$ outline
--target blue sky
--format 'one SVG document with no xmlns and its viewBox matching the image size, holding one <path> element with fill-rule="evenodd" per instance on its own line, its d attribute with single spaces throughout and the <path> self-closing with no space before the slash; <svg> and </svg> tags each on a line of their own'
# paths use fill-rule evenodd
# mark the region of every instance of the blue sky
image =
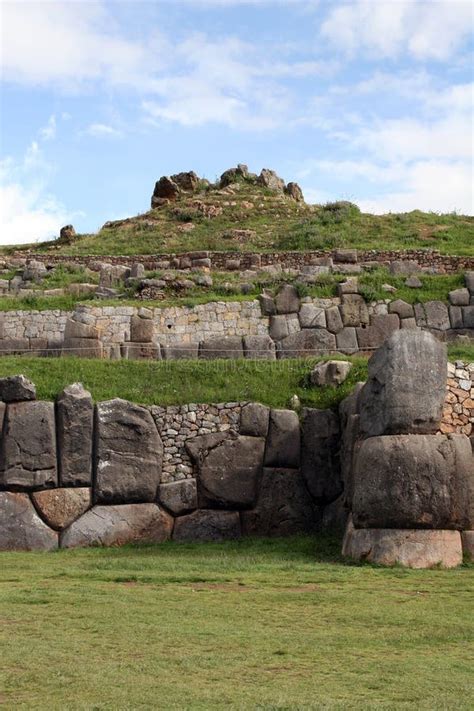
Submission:
<svg viewBox="0 0 474 711">
<path fill-rule="evenodd" d="M 309 202 L 349 198 L 368 211 L 380 213 L 416 209 L 473 214 L 473 4 L 463 0 L 355 0 L 348 2 L 313 0 L 171 0 L 109 2 L 0 0 L 1 48 L 0 243 L 27 242 L 57 236 L 61 225 L 72 222 L 78 231 L 95 231 L 106 221 L 148 210 L 153 184 L 161 175 L 192 169 L 211 180 L 241 161 L 257 173 L 263 167 L 273 168 L 285 179 L 299 181 Z"/>
</svg>

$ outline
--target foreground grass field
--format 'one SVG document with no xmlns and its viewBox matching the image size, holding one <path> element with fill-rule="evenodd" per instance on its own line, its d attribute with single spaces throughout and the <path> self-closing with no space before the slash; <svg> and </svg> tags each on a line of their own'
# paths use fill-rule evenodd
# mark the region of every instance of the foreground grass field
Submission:
<svg viewBox="0 0 474 711">
<path fill-rule="evenodd" d="M 339 541 L 308 538 L 250 541 L 216 544 L 168 544 L 134 548 L 63 551 L 54 554 L 0 553 L 0 703 L 6 709 L 423 709 L 473 709 L 474 703 L 472 664 L 474 567 L 468 565 L 456 570 L 414 571 L 351 565 L 339 559 Z"/>
</svg>

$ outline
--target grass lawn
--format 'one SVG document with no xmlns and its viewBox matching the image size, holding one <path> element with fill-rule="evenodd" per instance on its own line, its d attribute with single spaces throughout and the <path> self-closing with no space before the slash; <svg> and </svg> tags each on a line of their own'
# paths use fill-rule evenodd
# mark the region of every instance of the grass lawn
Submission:
<svg viewBox="0 0 474 711">
<path fill-rule="evenodd" d="M 6 709 L 397 709 L 473 709 L 474 703 L 472 664 L 474 566 L 465 566 L 452 571 L 388 569 L 345 563 L 339 557 L 340 541 L 301 537 L 282 540 L 248 540 L 217 544 L 166 544 L 155 546 L 61 551 L 56 553 L 0 553 L 0 703 Z"/>
</svg>

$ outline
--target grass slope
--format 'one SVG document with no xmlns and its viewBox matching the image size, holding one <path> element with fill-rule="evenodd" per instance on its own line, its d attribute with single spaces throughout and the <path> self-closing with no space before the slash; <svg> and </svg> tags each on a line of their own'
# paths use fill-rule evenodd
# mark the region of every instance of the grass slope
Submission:
<svg viewBox="0 0 474 711">
<path fill-rule="evenodd" d="M 231 194 L 213 189 L 180 198 L 177 202 L 143 214 L 129 220 L 112 223 L 95 234 L 80 235 L 72 245 L 44 243 L 33 247 L 38 251 L 49 251 L 66 255 L 114 255 L 179 253 L 193 250 L 254 251 L 314 250 L 352 247 L 364 250 L 431 248 L 446 254 L 473 255 L 474 217 L 451 214 L 424 213 L 417 210 L 409 213 L 380 215 L 362 214 L 356 206 L 346 202 L 330 203 L 324 206 L 310 206 L 243 182 Z M 195 205 L 216 208 L 222 212 L 214 217 L 205 217 Z M 250 231 L 246 234 L 232 232 L 237 229 Z"/>
<path fill-rule="evenodd" d="M 288 710 L 300 709 L 473 709 L 474 691 L 471 660 L 473 635 L 472 598 L 474 568 L 468 565 L 452 571 L 435 570 L 419 571 L 349 564 L 339 558 L 339 541 L 297 537 L 284 540 L 248 540 L 218 544 L 164 544 L 157 546 L 62 551 L 52 554 L 0 553 L 0 642 L 2 646 L 0 703 L 6 709 L 262 709 Z"/>
</svg>

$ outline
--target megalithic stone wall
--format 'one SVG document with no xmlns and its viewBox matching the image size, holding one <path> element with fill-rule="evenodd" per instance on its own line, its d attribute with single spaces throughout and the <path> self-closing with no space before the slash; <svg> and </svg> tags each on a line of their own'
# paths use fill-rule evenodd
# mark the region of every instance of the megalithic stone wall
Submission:
<svg viewBox="0 0 474 711">
<path fill-rule="evenodd" d="M 343 544 L 343 553 L 354 558 L 385 564 L 399 563 L 413 567 L 427 567 L 438 564 L 451 568 L 462 561 L 462 532 L 474 529 L 474 462 L 470 440 L 466 434 L 444 434 L 440 432 L 446 396 L 446 347 L 427 332 L 399 332 L 392 336 L 370 360 L 368 382 L 342 406 L 343 427 L 342 448 L 346 460 L 344 470 L 346 504 L 351 513 Z M 463 536 L 468 540 L 472 534 Z"/>
</svg>

